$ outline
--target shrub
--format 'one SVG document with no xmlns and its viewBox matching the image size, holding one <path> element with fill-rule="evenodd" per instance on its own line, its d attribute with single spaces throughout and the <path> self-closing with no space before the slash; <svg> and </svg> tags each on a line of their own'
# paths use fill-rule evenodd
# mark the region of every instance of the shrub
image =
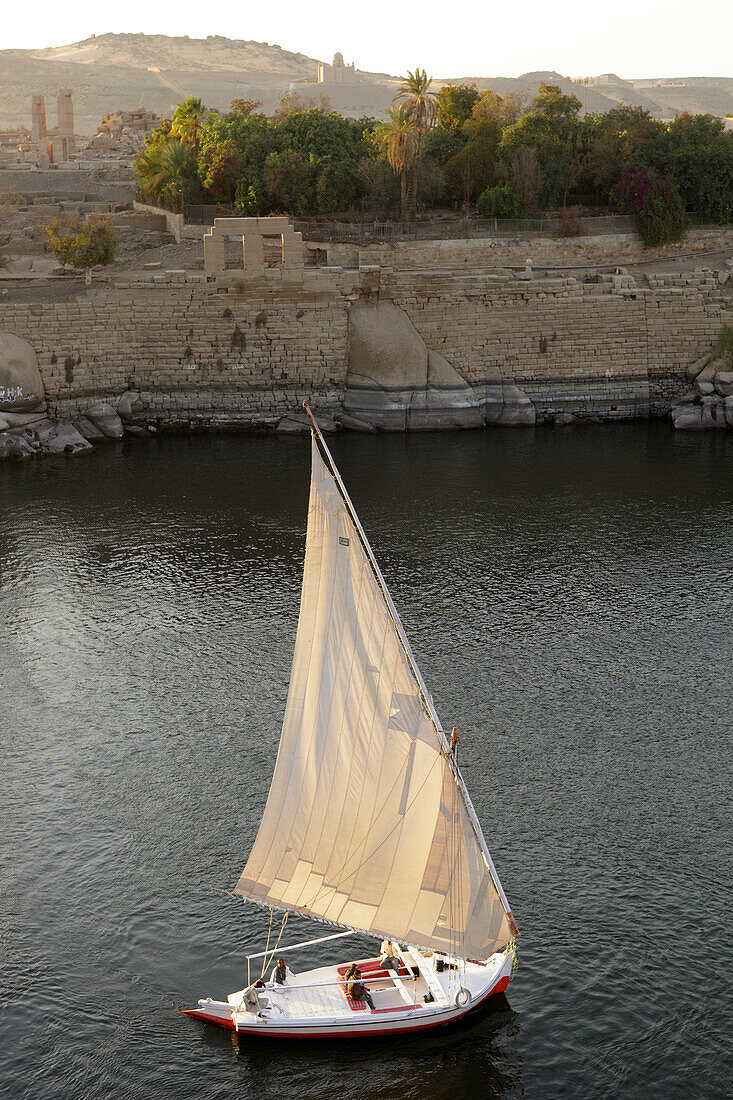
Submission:
<svg viewBox="0 0 733 1100">
<path fill-rule="evenodd" d="M 77 217 L 68 217 L 64 219 L 56 218 L 46 229 L 54 254 L 61 263 L 87 272 L 87 282 L 91 281 L 91 269 L 96 266 L 106 266 L 113 263 L 120 240 L 119 235 L 106 218 L 95 218 L 82 221 Z"/>
<path fill-rule="evenodd" d="M 237 182 L 234 195 L 234 213 L 238 216 L 260 216 L 267 213 L 270 205 L 264 189 L 261 177 L 254 173 L 249 173 Z"/>
<path fill-rule="evenodd" d="M 666 177 L 652 175 L 640 169 L 621 168 L 619 181 L 612 197 L 627 212 L 635 216 L 638 228 L 645 244 L 652 246 L 663 245 L 683 237 L 686 225 L 684 206 L 678 190 L 674 183 Z"/>
<path fill-rule="evenodd" d="M 558 237 L 565 238 L 570 238 L 585 235 L 585 229 L 579 217 L 579 211 L 577 205 L 569 208 L 563 208 L 560 215 L 558 230 Z"/>
<path fill-rule="evenodd" d="M 479 215 L 486 217 L 514 218 L 520 214 L 520 199 L 515 187 L 511 182 L 492 187 L 486 188 L 479 197 L 477 206 Z"/>
</svg>

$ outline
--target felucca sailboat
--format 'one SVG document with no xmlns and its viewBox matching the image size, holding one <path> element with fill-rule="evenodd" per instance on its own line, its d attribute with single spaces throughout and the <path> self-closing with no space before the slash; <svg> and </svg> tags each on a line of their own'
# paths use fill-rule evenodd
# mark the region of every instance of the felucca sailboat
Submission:
<svg viewBox="0 0 733 1100">
<path fill-rule="evenodd" d="M 309 409 L 311 418 L 312 468 L 302 595 L 287 705 L 272 784 L 255 843 L 234 893 L 271 910 L 266 949 L 247 956 L 248 986 L 223 1000 L 203 999 L 187 1015 L 245 1033 L 284 1037 L 361 1036 L 422 1030 L 455 1021 L 507 987 L 515 958 L 516 926 L 456 760 L 457 744 L 445 735 L 384 580 L 328 448 Z M 379 956 L 359 960 L 361 986 L 351 986 L 346 972 L 352 959 L 293 975 L 288 967 L 284 983 L 267 980 L 273 962 L 311 944 L 357 933 L 390 940 L 398 953 L 383 965 Z M 288 945 L 281 942 L 290 912 L 341 929 L 314 940 Z"/>
</svg>

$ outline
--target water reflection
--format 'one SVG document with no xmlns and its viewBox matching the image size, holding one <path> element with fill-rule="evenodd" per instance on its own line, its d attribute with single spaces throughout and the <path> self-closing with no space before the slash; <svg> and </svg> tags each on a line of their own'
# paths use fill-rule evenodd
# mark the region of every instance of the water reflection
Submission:
<svg viewBox="0 0 733 1100">
<path fill-rule="evenodd" d="M 316 1040 L 286 1043 L 241 1035 L 232 1039 L 237 1047 L 237 1064 L 243 1068 L 240 1080 L 247 1083 L 248 1095 L 259 1097 L 275 1096 L 309 1095 L 328 1096 L 337 1081 L 339 1094 L 345 1097 L 372 1096 L 387 1100 L 422 1100 L 427 1096 L 440 1100 L 479 1094 L 490 1098 L 506 1096 L 520 1085 L 521 1061 L 518 1042 L 519 1018 L 504 995 L 498 994 L 463 1022 L 440 1029 L 432 1036 L 406 1035 L 336 1042 Z"/>
</svg>

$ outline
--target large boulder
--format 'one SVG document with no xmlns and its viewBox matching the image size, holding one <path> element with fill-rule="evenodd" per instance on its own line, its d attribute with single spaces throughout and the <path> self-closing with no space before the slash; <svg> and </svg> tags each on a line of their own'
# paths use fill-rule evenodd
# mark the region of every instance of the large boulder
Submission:
<svg viewBox="0 0 733 1100">
<path fill-rule="evenodd" d="M 27 341 L 11 333 L 0 332 L 0 412 L 27 413 L 45 409 L 45 390 L 38 366 L 36 354 L 31 344 Z"/>
<path fill-rule="evenodd" d="M 715 391 L 724 398 L 733 395 L 733 372 L 717 370 L 714 382 Z"/>
<path fill-rule="evenodd" d="M 708 362 L 696 377 L 696 383 L 712 383 L 715 376 L 717 367 L 716 363 Z"/>
<path fill-rule="evenodd" d="M 725 409 L 725 424 L 727 428 L 733 428 L 733 397 L 726 397 L 723 404 L 723 408 Z"/>
<path fill-rule="evenodd" d="M 139 394 L 133 391 L 127 391 L 121 395 L 117 405 L 117 413 L 125 424 L 134 423 L 143 418 L 145 411 L 145 406 Z"/>
<path fill-rule="evenodd" d="M 78 431 L 70 421 L 52 421 L 44 423 L 40 430 L 36 428 L 28 429 L 34 432 L 40 445 L 40 452 L 44 454 L 65 454 L 71 456 L 92 451 L 93 447 Z M 44 425 L 48 423 L 48 427 Z"/>
<path fill-rule="evenodd" d="M 501 415 L 496 423 L 501 426 L 533 426 L 536 422 L 536 410 L 530 399 L 522 389 L 512 384 L 504 384 L 502 388 L 504 405 Z"/>
<path fill-rule="evenodd" d="M 86 416 L 107 438 L 114 439 L 122 438 L 124 430 L 121 418 L 109 403 L 101 401 L 93 404 L 87 411 Z"/>
<path fill-rule="evenodd" d="M 403 309 L 391 302 L 357 302 L 351 305 L 349 320 L 349 360 L 344 401 L 344 414 L 363 425 L 389 431 L 444 429 L 481 426 L 482 412 L 472 388 L 439 353 L 429 350 Z"/>
<path fill-rule="evenodd" d="M 671 406 L 671 411 L 686 405 L 694 404 L 698 400 L 698 395 L 695 389 L 687 392 L 682 396 L 674 401 Z"/>
<path fill-rule="evenodd" d="M 711 358 L 710 353 L 707 353 L 691 364 L 687 366 L 686 373 L 688 380 L 693 381 L 709 363 Z"/>
<path fill-rule="evenodd" d="M 80 417 L 73 421 L 73 426 L 85 439 L 91 443 L 106 441 L 108 437 L 93 423 L 87 417 Z"/>
<path fill-rule="evenodd" d="M 703 396 L 700 403 L 701 411 L 701 424 L 702 428 L 726 428 L 725 409 L 723 398 L 716 394 Z"/>
<path fill-rule="evenodd" d="M 35 454 L 35 449 L 24 437 L 21 430 L 13 430 L 0 432 L 0 460 L 7 459 L 23 459 L 31 457 Z"/>
<path fill-rule="evenodd" d="M 698 405 L 685 405 L 687 406 L 672 410 L 672 417 L 674 428 L 680 430 L 699 430 L 703 427 L 702 420 L 702 408 Z"/>
</svg>

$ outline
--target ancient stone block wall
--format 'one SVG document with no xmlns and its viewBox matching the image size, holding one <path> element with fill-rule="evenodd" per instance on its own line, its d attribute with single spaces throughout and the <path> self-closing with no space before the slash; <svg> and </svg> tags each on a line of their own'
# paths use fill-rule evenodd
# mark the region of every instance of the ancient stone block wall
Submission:
<svg viewBox="0 0 733 1100">
<path fill-rule="evenodd" d="M 300 287 L 297 295 L 264 287 L 252 296 L 199 284 L 122 290 L 98 289 L 84 297 L 60 303 L 0 305 L 0 328 L 28 339 L 36 350 L 50 410 L 58 414 L 76 414 L 98 398 L 115 401 L 127 388 L 140 392 L 152 414 L 174 421 L 190 419 L 205 426 L 223 419 L 266 420 L 298 407 L 310 395 L 322 409 L 339 405 L 347 368 L 347 312 L 340 292 L 324 294 L 322 276 L 317 290 Z"/>
<path fill-rule="evenodd" d="M 573 238 L 530 238 L 526 240 L 492 237 L 466 239 L 410 241 L 364 245 L 333 243 L 313 243 L 310 248 L 325 251 L 330 264 L 379 264 L 401 270 L 408 268 L 459 268 L 480 265 L 496 267 L 522 267 L 529 257 L 535 266 L 589 266 L 646 262 L 657 257 L 663 258 L 680 254 L 733 249 L 733 231 L 713 226 L 709 229 L 690 229 L 682 242 L 655 249 L 646 247 L 636 233 L 612 234 Z"/>
<path fill-rule="evenodd" d="M 644 289 L 630 275 L 600 276 L 597 282 L 584 283 L 569 277 L 524 279 L 487 273 L 387 271 L 371 268 L 356 273 L 330 269 L 306 272 L 300 284 L 285 284 L 277 273 L 246 284 L 234 274 L 213 282 L 176 282 L 120 288 L 99 286 L 68 301 L 33 304 L 0 303 L 0 330 L 28 339 L 36 351 L 51 413 L 77 414 L 99 399 L 115 402 L 127 388 L 139 392 L 152 418 L 203 426 L 268 423 L 297 408 L 305 397 L 324 412 L 341 407 L 349 364 L 348 317 L 352 301 L 391 301 L 404 310 L 428 349 L 438 353 L 473 386 L 479 399 L 497 385 L 516 385 L 530 397 L 540 419 L 561 412 L 618 417 L 660 415 L 687 387 L 685 368 L 710 348 L 724 321 L 719 286 L 704 273 L 682 285 Z"/>
<path fill-rule="evenodd" d="M 400 272 L 382 276 L 381 293 L 403 307 L 429 348 L 439 351 L 478 390 L 497 381 L 512 382 L 524 389 L 541 415 L 558 410 L 616 418 L 665 413 L 670 400 L 685 388 L 685 367 L 710 347 L 722 324 L 720 304 L 706 274 L 685 288 L 654 291 L 639 289 L 631 276 L 608 276 L 604 282 L 585 284 L 569 277 L 522 280 L 498 276 Z"/>
</svg>

